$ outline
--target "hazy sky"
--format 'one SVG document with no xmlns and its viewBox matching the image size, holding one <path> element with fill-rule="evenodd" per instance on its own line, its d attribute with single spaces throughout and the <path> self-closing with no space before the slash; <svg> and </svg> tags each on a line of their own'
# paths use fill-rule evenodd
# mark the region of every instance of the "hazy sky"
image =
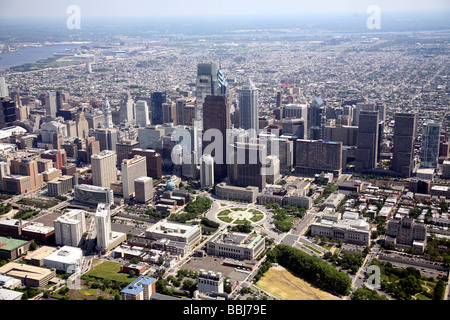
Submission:
<svg viewBox="0 0 450 320">
<path fill-rule="evenodd" d="M 0 0 L 0 17 L 49 17 L 68 16 L 67 9 L 70 5 L 77 5 L 80 9 L 82 16 L 143 16 L 166 15 L 200 15 L 223 14 L 229 15 L 254 14 L 296 14 L 318 12 L 326 13 L 341 12 L 365 12 L 369 5 L 376 5 L 383 11 L 442 9 L 450 9 L 450 0 L 444 0 L 156 0 L 45 0 Z"/>
</svg>

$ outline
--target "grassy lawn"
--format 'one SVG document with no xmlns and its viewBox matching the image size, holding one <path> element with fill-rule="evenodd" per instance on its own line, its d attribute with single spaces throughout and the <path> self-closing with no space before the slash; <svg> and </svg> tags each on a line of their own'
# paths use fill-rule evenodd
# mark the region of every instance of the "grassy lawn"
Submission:
<svg viewBox="0 0 450 320">
<path fill-rule="evenodd" d="M 96 265 L 99 261 L 98 259 L 93 259 L 93 265 L 95 265 L 87 274 L 89 276 L 93 276 L 99 278 L 108 279 L 116 281 L 132 283 L 131 282 L 137 278 L 130 278 L 128 274 L 124 273 L 120 273 L 121 264 L 113 262 L 107 261 L 103 261 Z"/>
<path fill-rule="evenodd" d="M 267 291 L 272 293 L 276 296 L 286 300 L 340 300 L 339 298 L 317 288 L 300 278 L 294 275 L 286 269 L 280 266 L 275 267 L 271 267 L 257 283 L 257 285 Z"/>
<path fill-rule="evenodd" d="M 220 211 L 218 214 L 218 216 L 228 216 L 228 215 L 231 211 L 227 209 L 226 210 Z"/>
<path fill-rule="evenodd" d="M 227 216 L 218 216 L 218 219 L 227 223 L 229 223 L 233 221 L 233 219 L 232 219 Z"/>
<path fill-rule="evenodd" d="M 317 254 L 321 254 L 323 253 L 318 250 L 308 245 L 304 244 L 303 243 L 304 246 L 317 253 Z"/>
</svg>

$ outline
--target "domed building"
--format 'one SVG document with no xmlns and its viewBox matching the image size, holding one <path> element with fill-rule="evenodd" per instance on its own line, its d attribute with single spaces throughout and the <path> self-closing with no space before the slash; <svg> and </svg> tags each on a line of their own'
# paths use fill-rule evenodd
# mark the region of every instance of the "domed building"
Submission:
<svg viewBox="0 0 450 320">
<path fill-rule="evenodd" d="M 171 178 L 168 183 L 166 185 L 166 190 L 168 191 L 172 191 L 176 189 L 176 186 L 173 180 Z"/>
</svg>

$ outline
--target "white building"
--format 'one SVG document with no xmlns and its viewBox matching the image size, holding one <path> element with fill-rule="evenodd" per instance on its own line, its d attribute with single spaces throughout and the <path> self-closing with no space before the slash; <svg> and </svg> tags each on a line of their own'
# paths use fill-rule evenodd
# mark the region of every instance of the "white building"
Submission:
<svg viewBox="0 0 450 320">
<path fill-rule="evenodd" d="M 126 240 L 126 234 L 112 231 L 111 226 L 110 205 L 103 203 L 98 204 L 98 205 L 95 217 L 95 222 L 97 233 L 97 248 L 100 252 L 105 253 L 113 247 L 117 245 Z"/>
<path fill-rule="evenodd" d="M 83 252 L 80 248 L 69 246 L 64 246 L 59 249 L 55 251 L 48 256 L 43 259 L 44 267 L 49 268 L 53 268 L 70 274 L 78 272 L 82 264 Z"/>
<path fill-rule="evenodd" d="M 145 127 L 150 124 L 149 112 L 147 102 L 143 100 L 138 100 L 136 103 L 136 124 L 141 127 Z"/>
<path fill-rule="evenodd" d="M 75 209 L 59 217 L 54 221 L 55 237 L 55 241 L 57 245 L 66 245 L 70 246 L 75 247 L 79 246 L 84 233 L 86 230 L 85 215 L 85 211 L 79 209 Z"/>
<path fill-rule="evenodd" d="M 117 181 L 117 171 L 116 167 L 117 161 L 117 155 L 115 151 L 108 150 L 104 150 L 96 154 L 92 155 L 91 159 L 92 169 L 92 181 L 94 186 L 97 186 L 109 188 L 112 182 Z"/>
<path fill-rule="evenodd" d="M 153 197 L 153 182 L 152 178 L 146 176 L 142 176 L 134 180 L 135 192 L 135 200 L 138 202 L 144 203 L 152 199 Z"/>
<path fill-rule="evenodd" d="M 198 287 L 199 293 L 223 293 L 224 282 L 224 278 L 220 272 L 216 273 L 215 273 L 211 271 L 206 272 L 205 270 L 201 269 L 199 270 L 198 281 Z"/>
<path fill-rule="evenodd" d="M 147 168 L 146 157 L 138 155 L 136 155 L 131 159 L 124 159 L 121 164 L 122 172 L 122 176 L 123 198 L 128 199 L 132 198 L 135 194 L 135 185 L 134 181 L 139 178 L 144 174 L 147 173 Z"/>
<path fill-rule="evenodd" d="M 214 184 L 214 160 L 212 156 L 208 154 L 204 154 L 201 158 L 200 178 L 201 186 L 204 187 L 212 187 Z"/>
</svg>

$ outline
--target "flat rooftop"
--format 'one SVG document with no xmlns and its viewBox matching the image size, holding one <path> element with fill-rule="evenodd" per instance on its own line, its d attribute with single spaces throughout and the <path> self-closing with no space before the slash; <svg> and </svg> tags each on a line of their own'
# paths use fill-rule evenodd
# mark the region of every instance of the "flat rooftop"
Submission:
<svg viewBox="0 0 450 320">
<path fill-rule="evenodd" d="M 0 236 L 0 250 L 5 250 L 10 251 L 21 246 L 22 246 L 28 242 L 29 241 L 17 239 Z"/>
</svg>

